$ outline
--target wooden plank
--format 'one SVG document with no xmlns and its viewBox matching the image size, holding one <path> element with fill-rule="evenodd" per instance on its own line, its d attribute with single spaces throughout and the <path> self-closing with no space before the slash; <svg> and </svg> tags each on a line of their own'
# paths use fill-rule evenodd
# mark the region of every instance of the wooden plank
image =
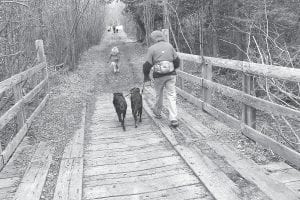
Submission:
<svg viewBox="0 0 300 200">
<path fill-rule="evenodd" d="M 203 87 L 205 87 L 209 88 L 226 96 L 230 97 L 247 105 L 261 110 L 270 113 L 278 115 L 283 115 L 288 116 L 294 118 L 300 118 L 300 111 L 293 109 L 277 104 L 271 102 L 263 99 L 258 98 L 227 86 L 222 85 L 209 80 L 202 79 L 197 77 L 193 77 L 194 81 L 198 80 L 199 78 L 199 82 L 203 80 Z M 193 98 L 193 96 L 178 88 L 177 87 L 177 92 L 182 96 L 183 96 L 189 100 L 193 103 L 195 103 L 199 104 L 198 100 Z M 254 121 L 254 116 L 249 116 L 246 118 L 250 118 Z"/>
<path fill-rule="evenodd" d="M 5 188 L 0 188 L 0 199 L 3 200 L 12 200 L 14 196 L 15 191 L 15 187 L 9 187 Z"/>
<path fill-rule="evenodd" d="M 3 151 L 1 155 L 2 155 L 4 160 L 4 163 L 5 165 L 23 139 L 27 132 L 34 118 L 38 115 L 45 105 L 49 97 L 49 95 L 47 95 L 39 105 L 28 119 L 26 123 L 19 131 L 12 140 L 7 146 L 5 150 Z"/>
<path fill-rule="evenodd" d="M 123 179 L 125 180 L 132 177 L 148 176 L 156 174 L 161 174 L 165 172 L 181 170 L 185 170 L 188 174 L 192 171 L 184 165 L 172 164 L 174 165 L 167 165 L 159 167 L 149 168 L 145 170 L 131 171 L 124 173 L 122 172 L 118 173 L 104 174 L 92 176 L 84 177 L 84 185 L 90 185 L 90 186 L 95 185 L 106 184 L 103 182 L 113 180 L 118 180 L 116 181 Z"/>
<path fill-rule="evenodd" d="M 4 114 L 0 117 L 0 129 L 1 129 L 11 120 L 17 115 L 17 113 L 21 111 L 23 107 L 24 103 L 29 102 L 35 97 L 42 88 L 43 86 L 46 82 L 46 80 L 42 82 L 30 92 L 20 100 L 13 106 Z"/>
<path fill-rule="evenodd" d="M 50 94 L 47 94 L 39 105 L 27 120 L 26 123 L 29 128 L 31 124 L 36 116 L 42 111 L 46 104 L 50 96 L 48 95 Z"/>
<path fill-rule="evenodd" d="M 205 80 L 210 81 L 212 80 L 212 67 L 211 63 L 207 63 L 209 64 L 202 65 L 202 72 L 203 80 L 202 82 Z M 211 104 L 211 99 L 212 93 L 211 88 L 207 87 L 204 86 L 203 83 L 202 84 L 202 88 L 203 86 L 202 93 L 202 98 L 205 103 Z"/>
<path fill-rule="evenodd" d="M 238 90 L 207 80 L 203 80 L 203 86 L 206 87 L 211 88 L 211 89 L 224 95 L 246 104 L 249 106 L 253 107 L 266 112 L 281 116 L 281 115 L 286 116 L 288 116 L 294 118 L 300 118 L 300 111 L 298 110 L 293 109 L 277 104 L 271 102 L 266 100 L 255 97 Z"/>
<path fill-rule="evenodd" d="M 206 189 L 200 184 L 194 184 L 192 185 L 186 185 L 178 187 L 174 187 L 165 189 L 164 190 L 133 194 L 128 195 L 120 197 L 121 196 L 112 196 L 108 198 L 111 200 L 121 200 L 119 199 L 126 200 L 184 200 L 182 199 L 189 200 L 194 200 L 198 199 L 205 200 L 213 200 L 212 196 L 207 195 Z"/>
<path fill-rule="evenodd" d="M 190 54 L 183 53 L 177 52 L 177 56 L 178 55 L 180 59 L 192 62 L 200 63 L 199 64 L 203 62 L 203 60 L 201 56 Z"/>
<path fill-rule="evenodd" d="M 50 148 L 48 147 L 46 143 L 42 142 L 41 142 L 38 147 L 35 154 L 30 163 L 18 188 L 14 197 L 14 200 L 39 200 L 41 195 L 44 184 L 45 183 L 47 174 L 51 164 L 52 156 Z"/>
<path fill-rule="evenodd" d="M 218 120 L 228 125 L 232 128 L 234 128 L 238 130 L 241 130 L 240 124 L 241 122 L 235 118 L 223 112 L 209 104 L 204 104 L 203 107 L 204 110 L 208 113 L 215 117 Z"/>
<path fill-rule="evenodd" d="M 217 200 L 239 199 L 240 190 L 213 162 L 200 152 L 189 148 L 182 145 L 178 145 L 177 141 L 173 139 L 175 137 L 174 134 L 169 127 L 162 130 L 162 132 L 173 146 L 176 150 L 181 156 L 201 181 Z M 145 109 L 148 114 L 154 121 L 158 125 L 163 123 L 159 120 L 156 120 L 151 112 L 148 107 L 148 105 L 146 105 Z"/>
<path fill-rule="evenodd" d="M 0 188 L 14 187 L 17 186 L 20 180 L 20 177 L 10 177 L 8 178 L 0 178 Z"/>
<path fill-rule="evenodd" d="M 88 142 L 89 139 L 96 139 L 105 141 L 106 140 L 115 140 L 129 138 L 141 137 L 150 134 L 148 135 L 154 134 L 158 134 L 153 131 L 154 130 L 151 130 L 147 131 L 142 131 L 139 133 L 128 133 L 124 132 L 120 133 L 121 132 L 103 133 L 100 134 L 96 133 L 91 133 L 86 136 Z"/>
<path fill-rule="evenodd" d="M 192 168 L 194 172 L 204 184 L 207 188 L 217 200 L 228 200 L 228 199 L 232 200 L 236 199 L 236 200 L 240 199 L 241 190 L 238 188 L 232 180 L 227 177 L 226 174 L 221 171 L 219 167 L 214 164 L 209 158 L 199 151 L 187 147 L 179 144 L 176 148 L 180 153 L 190 167 Z"/>
<path fill-rule="evenodd" d="M 113 157 L 103 157 L 90 159 L 85 161 L 86 166 L 90 166 L 109 165 L 114 165 L 132 163 L 136 163 L 144 161 L 152 160 L 154 161 L 157 159 L 175 156 L 177 155 L 177 153 L 173 151 L 169 150 L 159 150 L 161 151 L 153 152 L 149 152 L 140 154 L 136 153 L 137 154 L 128 155 L 121 157 L 117 156 Z"/>
<path fill-rule="evenodd" d="M 82 157 L 83 155 L 84 136 L 85 128 L 86 110 L 86 105 L 85 103 L 81 112 L 81 117 L 80 128 L 77 130 L 76 131 L 72 139 L 66 147 L 64 151 L 63 157 L 62 157 L 63 159 L 72 158 Z"/>
<path fill-rule="evenodd" d="M 300 181 L 295 181 L 297 182 L 290 182 L 285 184 L 285 185 L 296 193 L 299 194 L 300 192 Z"/>
<path fill-rule="evenodd" d="M 153 137 L 155 138 L 148 138 L 144 140 L 133 141 L 129 140 L 124 141 L 121 143 L 117 143 L 99 144 L 87 144 L 86 146 L 86 150 L 89 151 L 96 151 L 101 150 L 114 149 L 125 148 L 129 150 L 130 148 L 140 146 L 140 147 L 151 144 L 158 144 L 164 141 L 163 139 L 158 137 Z"/>
<path fill-rule="evenodd" d="M 17 125 L 18 129 L 17 130 L 21 129 L 21 128 L 23 125 L 25 121 L 24 110 L 24 103 L 22 103 L 21 107 L 19 111 L 18 113 L 17 111 Z M 16 103 L 20 100 L 22 99 L 22 91 L 21 84 L 23 83 L 20 83 L 18 84 L 13 87 L 14 97 L 15 103 Z"/>
<path fill-rule="evenodd" d="M 194 83 L 199 84 L 202 88 L 202 82 L 203 78 L 195 76 L 191 74 L 184 72 L 180 70 L 176 70 L 177 75 L 182 78 L 186 80 L 194 82 Z"/>
<path fill-rule="evenodd" d="M 297 152 L 287 147 L 271 138 L 257 131 L 246 125 L 242 124 L 241 123 L 241 128 L 244 135 L 250 138 L 264 146 L 265 148 L 269 148 L 273 150 L 272 151 L 286 160 L 295 165 L 298 167 L 300 167 L 300 153 Z"/>
<path fill-rule="evenodd" d="M 24 98 L 24 103 L 28 103 L 31 102 L 31 101 L 44 87 L 47 83 L 47 81 L 49 80 L 45 79 L 42 81 L 32 90 L 25 96 L 27 98 Z"/>
<path fill-rule="evenodd" d="M 236 119 L 219 110 L 208 104 L 204 104 L 204 110 L 216 117 L 219 120 L 230 125 L 232 127 L 242 131 L 243 134 L 256 142 L 261 144 L 262 145 L 266 148 L 271 148 L 273 152 L 277 154 L 286 160 L 294 164 L 299 167 L 300 167 L 300 153 L 297 152 L 289 148 L 269 137 L 263 134 L 240 122 Z"/>
<path fill-rule="evenodd" d="M 159 137 L 158 135 L 152 132 L 153 133 L 143 134 L 137 134 L 136 137 L 132 137 L 126 138 L 127 137 L 121 138 L 115 138 L 98 140 L 97 137 L 93 137 L 90 141 L 87 142 L 87 144 L 96 145 L 104 145 L 114 143 L 118 143 L 122 145 L 122 144 L 133 143 L 137 143 L 141 141 L 146 141 L 150 139 L 155 139 Z"/>
<path fill-rule="evenodd" d="M 198 184 L 199 180 L 195 176 L 184 173 L 185 174 L 176 174 L 172 176 L 169 176 L 156 179 L 155 178 L 151 179 L 151 178 L 146 181 L 140 180 L 139 177 L 135 178 L 135 179 L 128 182 L 118 184 L 110 185 L 98 185 L 84 188 L 84 199 L 108 198 L 108 197 L 132 195 L 141 193 L 158 192 L 156 191 L 166 190 L 170 188 L 178 187 L 188 185 Z"/>
<path fill-rule="evenodd" d="M 44 47 L 43 40 L 37 40 L 35 41 L 35 45 L 37 52 L 37 60 L 39 63 L 44 62 L 46 62 L 46 57 L 44 51 Z"/>
<path fill-rule="evenodd" d="M 176 87 L 176 90 L 177 94 L 178 94 L 189 101 L 190 102 L 197 106 L 202 107 L 203 105 L 203 101 L 196 97 L 190 94 L 185 91 L 180 89 L 181 88 Z"/>
<path fill-rule="evenodd" d="M 204 110 L 209 113 L 215 117 L 219 120 L 227 124 L 236 129 L 241 130 L 244 135 L 261 144 L 266 148 L 270 148 L 277 154 L 286 160 L 294 164 L 299 167 L 300 167 L 300 154 L 297 152 L 283 145 L 269 137 L 255 130 L 248 126 L 242 124 L 240 121 L 229 115 L 208 104 L 204 104 L 203 107 Z"/>
<path fill-rule="evenodd" d="M 84 176 L 92 176 L 104 174 L 121 173 L 126 173 L 132 171 L 138 171 L 165 166 L 168 165 L 179 164 L 183 164 L 181 158 L 177 156 L 173 156 L 173 157 L 160 158 L 155 160 L 143 161 L 134 163 L 113 165 L 100 165 L 92 167 L 85 168 L 84 171 Z"/>
<path fill-rule="evenodd" d="M 46 67 L 47 63 L 43 62 L 25 71 L 11 77 L 1 82 L 0 83 L 0 95 L 7 90 L 11 89 L 12 87 L 21 82 L 25 80 L 41 70 Z"/>
<path fill-rule="evenodd" d="M 16 149 L 23 139 L 26 134 L 28 130 L 28 126 L 25 124 L 19 131 L 15 136 L 9 143 L 6 147 L 4 151 L 2 153 L 4 164 L 6 164 Z"/>
<path fill-rule="evenodd" d="M 61 161 L 58 179 L 56 185 L 56 187 L 53 200 L 81 200 L 82 194 L 82 185 L 83 163 L 83 157 L 79 158 L 64 159 Z"/>
<path fill-rule="evenodd" d="M 18 176 L 19 177 L 23 176 L 25 169 L 20 165 L 16 165 L 15 162 L 17 160 L 24 159 L 28 160 L 28 163 L 30 161 L 35 151 L 36 147 L 29 139 L 28 137 L 24 137 L 23 141 L 20 144 L 14 153 L 11 157 L 9 161 L 10 162 L 7 162 L 3 168 L 0 173 L 0 178 L 9 178 Z"/>
<path fill-rule="evenodd" d="M 298 200 L 299 196 L 292 191 L 288 189 L 285 185 L 274 180 L 265 175 L 263 170 L 254 163 L 254 161 L 248 159 L 242 158 L 232 150 L 219 142 L 213 141 L 209 141 L 208 144 L 220 155 L 225 157 L 226 161 L 240 173 L 243 177 L 257 185 L 264 193 L 274 200 Z"/>
<path fill-rule="evenodd" d="M 279 170 L 272 173 L 269 173 L 269 176 L 273 178 L 273 179 L 279 181 L 277 182 L 286 183 L 300 181 L 300 172 L 297 170 L 293 168 L 289 168 L 291 169 Z"/>
<path fill-rule="evenodd" d="M 256 112 L 255 108 L 249 106 L 245 104 L 243 104 L 242 113 L 242 121 L 246 124 L 255 129 L 256 125 Z M 246 74 L 243 74 L 243 92 L 244 92 L 249 95 L 254 94 L 254 77 Z"/>
<path fill-rule="evenodd" d="M 79 129 L 77 129 L 72 139 L 66 147 L 63 154 L 61 163 L 60 164 L 60 168 L 58 178 L 54 195 L 54 200 L 81 200 L 82 194 L 82 189 L 83 167 L 83 156 L 84 134 L 85 128 L 86 108 L 86 104 L 84 104 L 81 114 L 81 120 Z"/>
<path fill-rule="evenodd" d="M 137 178 L 139 182 L 147 182 L 148 180 L 157 179 L 163 179 L 163 178 L 177 175 L 181 175 L 185 174 L 190 176 L 194 176 L 190 170 L 185 167 L 179 167 L 175 168 L 175 165 L 171 165 L 173 166 L 169 166 L 171 170 L 152 170 L 152 172 L 153 173 L 149 173 L 150 170 L 142 171 L 138 171 L 137 175 L 132 176 L 132 175 L 128 176 L 124 176 L 121 174 L 117 174 L 117 176 L 110 177 L 106 176 L 95 176 L 88 178 L 85 179 L 84 183 L 84 187 L 89 187 L 107 185 L 112 185 L 123 184 L 128 183 L 126 184 L 137 182 Z"/>
<path fill-rule="evenodd" d="M 3 168 L 4 166 L 4 161 L 3 156 L 1 151 L 0 160 L 0 172 Z M 1 144 L 0 143 L 0 145 L 1 145 Z"/>
<path fill-rule="evenodd" d="M 128 149 L 130 150 L 124 149 L 117 149 L 113 151 L 109 150 L 101 151 L 87 151 L 85 152 L 85 156 L 90 158 L 91 159 L 103 157 L 119 157 L 142 154 L 143 153 L 159 151 L 163 149 L 170 149 L 170 147 L 163 144 L 158 145 L 156 144 L 154 145 L 150 145 L 139 147 Z"/>
<path fill-rule="evenodd" d="M 298 82 L 300 82 L 300 69 L 294 68 L 290 68 L 279 66 L 272 65 L 268 65 L 253 63 L 242 61 L 226 59 L 217 58 L 204 56 L 204 60 L 211 62 L 213 66 L 215 66 L 230 69 L 241 71 L 245 73 L 252 74 L 256 74 L 261 76 L 270 77 L 283 80 Z M 201 56 L 181 53 L 177 53 L 181 59 L 190 61 L 198 63 L 202 63 L 202 59 Z"/>
<path fill-rule="evenodd" d="M 283 162 L 272 162 L 274 163 L 269 163 L 265 165 L 261 165 L 261 169 L 262 168 L 268 172 L 268 173 L 272 173 L 276 171 L 281 170 L 291 169 L 293 168 L 289 165 Z"/>
</svg>

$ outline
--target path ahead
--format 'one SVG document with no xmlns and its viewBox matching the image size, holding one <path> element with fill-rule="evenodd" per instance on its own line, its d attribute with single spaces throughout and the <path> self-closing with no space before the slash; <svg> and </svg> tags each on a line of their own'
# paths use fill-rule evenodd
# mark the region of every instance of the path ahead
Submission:
<svg viewBox="0 0 300 200">
<path fill-rule="evenodd" d="M 123 92 L 127 94 L 132 87 L 141 86 L 141 62 L 143 58 L 137 52 L 137 45 L 127 38 L 125 33 L 121 31 L 116 35 L 106 34 L 101 45 L 92 48 L 88 53 L 92 55 L 93 59 L 86 62 L 99 67 L 98 80 L 95 86 L 95 93 L 93 98 L 82 111 L 82 119 L 79 128 L 65 147 L 63 154 L 59 160 L 60 166 L 51 173 L 59 175 L 53 182 L 54 187 L 49 187 L 49 169 L 53 159 L 53 149 L 46 141 L 32 146 L 29 139 L 25 138 L 13 157 L 4 169 L 0 173 L 0 200 L 38 200 L 49 199 L 60 200 L 84 200 L 101 199 L 124 200 L 147 200 L 151 199 L 186 200 L 198 199 L 209 200 L 213 199 L 222 200 L 295 200 L 300 199 L 300 172 L 282 162 L 259 166 L 251 160 L 242 156 L 226 143 L 212 130 L 205 126 L 201 120 L 207 119 L 214 125 L 216 130 L 230 130 L 205 113 L 200 113 L 202 118 L 196 119 L 188 112 L 179 105 L 179 113 L 180 127 L 176 129 L 170 129 L 165 113 L 162 120 L 155 119 L 151 111 L 153 103 L 153 90 L 149 87 L 143 95 L 144 101 L 144 112 L 142 122 L 135 128 L 130 108 L 129 97 L 127 97 L 128 107 L 126 119 L 127 131 L 123 131 L 113 107 L 112 100 L 112 92 Z M 112 46 L 118 46 L 122 53 L 121 74 L 114 75 L 106 62 L 107 56 Z M 31 161 L 24 163 L 26 170 L 20 171 L 14 164 L 25 154 L 32 154 Z"/>
</svg>

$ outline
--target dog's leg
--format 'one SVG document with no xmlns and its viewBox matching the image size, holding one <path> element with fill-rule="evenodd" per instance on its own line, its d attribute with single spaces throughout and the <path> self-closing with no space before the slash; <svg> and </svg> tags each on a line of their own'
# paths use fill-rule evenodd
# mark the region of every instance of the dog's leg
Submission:
<svg viewBox="0 0 300 200">
<path fill-rule="evenodd" d="M 142 122 L 142 109 L 143 111 L 142 107 L 139 111 L 139 118 L 140 116 L 139 122 Z"/>
<path fill-rule="evenodd" d="M 137 119 L 138 113 L 137 109 L 134 113 L 134 118 L 135 124 L 135 128 L 137 128 Z"/>
<path fill-rule="evenodd" d="M 123 118 L 122 122 L 123 130 L 126 131 L 125 124 L 125 120 L 126 112 L 127 111 L 123 112 Z"/>
<path fill-rule="evenodd" d="M 121 113 L 117 113 L 119 121 L 120 122 L 122 122 Z"/>
</svg>

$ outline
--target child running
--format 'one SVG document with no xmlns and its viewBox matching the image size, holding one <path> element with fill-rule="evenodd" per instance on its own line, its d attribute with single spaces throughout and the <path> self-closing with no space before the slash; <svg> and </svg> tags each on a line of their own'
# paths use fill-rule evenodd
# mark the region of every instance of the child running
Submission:
<svg viewBox="0 0 300 200">
<path fill-rule="evenodd" d="M 109 59 L 111 63 L 111 65 L 110 65 L 113 69 L 114 73 L 120 72 L 119 65 L 120 55 L 120 51 L 119 53 L 118 47 L 113 47 L 110 54 Z"/>
</svg>

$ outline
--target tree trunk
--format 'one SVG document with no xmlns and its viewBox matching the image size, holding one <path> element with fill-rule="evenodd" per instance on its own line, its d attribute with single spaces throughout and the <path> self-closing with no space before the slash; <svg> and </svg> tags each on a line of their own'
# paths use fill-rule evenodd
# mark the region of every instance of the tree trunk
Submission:
<svg viewBox="0 0 300 200">
<path fill-rule="evenodd" d="M 135 16 L 135 20 L 137 23 L 138 27 L 138 31 L 137 31 L 139 36 L 138 41 L 143 42 L 145 41 L 146 34 L 146 30 L 144 24 L 141 19 L 137 16 L 136 18 Z"/>
</svg>

